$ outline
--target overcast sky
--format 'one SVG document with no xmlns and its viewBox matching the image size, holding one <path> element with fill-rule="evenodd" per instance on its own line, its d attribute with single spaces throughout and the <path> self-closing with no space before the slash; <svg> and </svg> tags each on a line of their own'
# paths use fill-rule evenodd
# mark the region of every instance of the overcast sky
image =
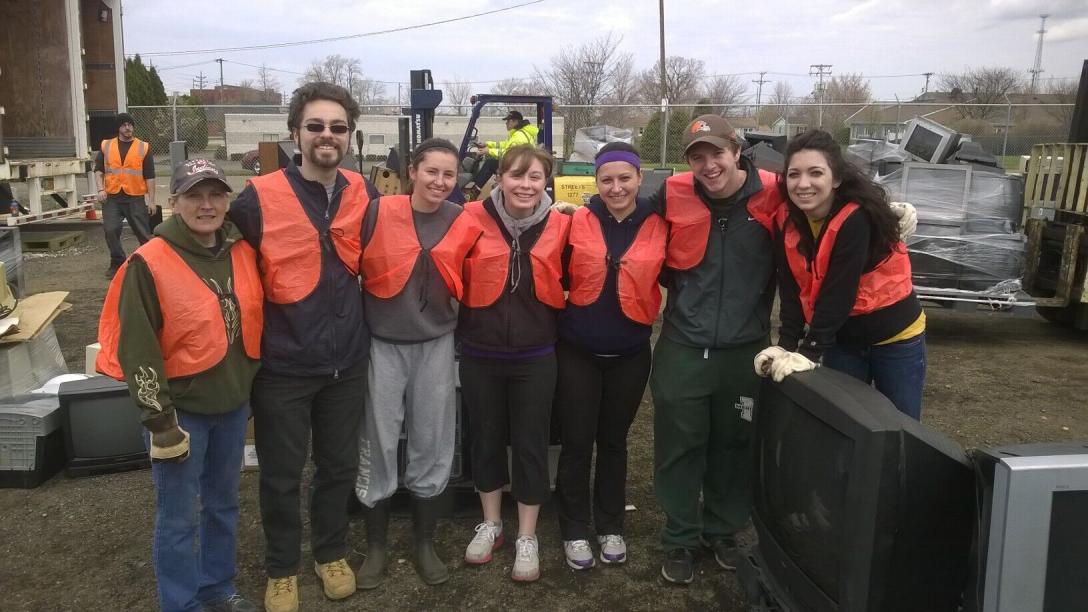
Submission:
<svg viewBox="0 0 1088 612">
<path fill-rule="evenodd" d="M 317 0 L 313 1 L 125 0 L 123 18 L 126 54 L 140 53 L 160 69 L 167 91 L 188 91 L 199 72 L 218 83 L 219 67 L 213 58 L 224 57 L 224 78 L 227 85 L 255 77 L 255 66 L 266 62 L 288 92 L 311 62 L 333 53 L 360 59 L 366 77 L 388 82 L 387 93 L 395 97 L 398 81 L 407 82 L 409 69 L 430 68 L 437 85 L 447 79 L 472 81 L 475 92 L 487 92 L 494 80 L 530 76 L 534 66 L 543 68 L 563 49 L 611 32 L 622 37 L 621 51 L 632 53 L 639 70 L 651 67 L 659 54 L 658 0 L 543 0 L 511 10 L 417 29 L 339 41 L 271 49 L 160 56 L 150 53 L 258 45 L 343 36 L 412 26 L 525 4 L 533 0 Z M 1048 12 L 1041 78 L 1077 78 L 1088 55 L 1088 0 L 811 0 L 780 2 L 720 0 L 665 0 L 665 53 L 702 59 L 709 75 L 736 74 L 749 84 L 753 98 L 759 71 L 767 71 L 766 80 L 788 80 L 798 95 L 811 91 L 810 64 L 832 64 L 832 74 L 861 73 L 871 78 L 873 96 L 882 99 L 913 97 L 922 91 L 925 72 L 955 72 L 967 67 L 1006 66 L 1021 70 L 1027 79 L 1034 60 L 1040 14 Z"/>
</svg>

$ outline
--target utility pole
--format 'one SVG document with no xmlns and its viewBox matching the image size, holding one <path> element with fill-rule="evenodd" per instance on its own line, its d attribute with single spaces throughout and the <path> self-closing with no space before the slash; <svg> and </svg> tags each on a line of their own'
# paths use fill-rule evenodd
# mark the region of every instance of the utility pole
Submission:
<svg viewBox="0 0 1088 612">
<path fill-rule="evenodd" d="M 1044 72 L 1041 66 L 1042 62 L 1042 54 L 1044 38 L 1046 32 L 1045 25 L 1046 21 L 1049 16 L 1047 13 L 1040 15 L 1041 22 L 1040 29 L 1037 31 L 1038 39 L 1035 57 L 1033 67 L 1030 71 L 1032 75 L 1029 92 L 1033 94 L 1036 92 L 1036 88 L 1040 73 Z"/>
<path fill-rule="evenodd" d="M 659 59 L 660 65 L 661 95 L 661 111 L 662 115 L 660 124 L 661 128 L 661 165 L 664 166 L 666 162 L 667 149 L 668 117 L 668 107 L 666 73 L 665 36 L 665 29 L 664 22 L 665 18 L 664 7 L 664 0 L 659 0 L 660 55 Z"/>
<path fill-rule="evenodd" d="M 752 82 L 757 84 L 757 107 L 759 107 L 761 102 L 761 90 L 764 83 L 769 83 L 774 81 L 769 80 L 765 80 L 764 77 L 767 72 L 765 71 L 759 72 L 760 78 L 757 80 L 752 80 Z"/>
<path fill-rule="evenodd" d="M 923 94 L 927 94 L 929 85 L 930 79 L 934 74 L 933 72 L 926 72 L 922 74 L 925 76 L 925 84 Z"/>
<path fill-rule="evenodd" d="M 832 65 L 826 64 L 814 64 L 810 66 L 810 76 L 817 76 L 819 80 L 817 87 L 817 100 L 819 105 L 818 110 L 818 127 L 822 128 L 823 101 L 824 97 L 824 76 L 831 76 L 831 69 Z"/>
<path fill-rule="evenodd" d="M 198 76 L 194 78 L 194 85 L 196 89 L 203 90 L 205 86 L 205 82 L 206 78 L 201 69 Z"/>
<path fill-rule="evenodd" d="M 220 104 L 224 103 L 225 89 L 224 85 L 223 68 L 223 64 L 225 60 L 220 58 L 213 60 L 219 63 L 220 77 L 220 93 L 219 100 Z"/>
</svg>

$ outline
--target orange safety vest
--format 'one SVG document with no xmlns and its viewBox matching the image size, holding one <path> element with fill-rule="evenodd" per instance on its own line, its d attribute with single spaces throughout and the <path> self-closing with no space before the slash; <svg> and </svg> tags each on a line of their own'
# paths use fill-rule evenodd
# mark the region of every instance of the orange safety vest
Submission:
<svg viewBox="0 0 1088 612">
<path fill-rule="evenodd" d="M 127 195 L 136 196 L 147 194 L 146 182 L 143 176 L 143 162 L 150 149 L 146 142 L 133 138 L 130 147 L 124 160 L 120 158 L 120 147 L 118 138 L 102 140 L 100 147 L 103 157 L 104 189 L 109 194 L 117 194 L 123 190 Z"/>
<path fill-rule="evenodd" d="M 827 221 L 812 265 L 798 249 L 800 234 L 794 224 L 787 222 L 787 214 L 781 212 L 778 217 L 780 227 L 784 233 L 785 252 L 788 265 L 799 288 L 799 297 L 806 322 L 812 322 L 815 304 L 827 273 L 837 235 L 847 218 L 860 208 L 856 203 L 848 203 L 831 219 Z M 913 290 L 911 265 L 905 244 L 899 241 L 888 257 L 870 271 L 861 275 L 856 300 L 849 316 L 868 314 L 896 303 L 908 297 Z"/>
<path fill-rule="evenodd" d="M 662 300 L 658 277 L 664 263 L 668 229 L 664 220 L 658 214 L 652 214 L 644 220 L 634 240 L 618 261 L 612 260 L 608 253 L 599 218 L 583 206 L 573 216 L 569 241 L 572 248 L 568 269 L 570 282 L 569 303 L 580 307 L 597 302 L 602 292 L 609 266 L 617 268 L 617 292 L 622 312 L 634 322 L 651 325 L 657 317 Z"/>
<path fill-rule="evenodd" d="M 384 196 L 379 200 L 374 232 L 363 251 L 362 260 L 363 286 L 371 294 L 380 298 L 392 298 L 403 290 L 409 279 L 419 256 L 425 251 L 420 244 L 414 223 L 411 197 L 407 195 Z M 460 300 L 463 294 L 462 270 L 465 257 L 478 238 L 482 231 L 471 215 L 462 213 L 456 218 L 440 241 L 427 252 L 431 258 L 453 297 Z"/>
<path fill-rule="evenodd" d="M 162 317 L 162 327 L 159 331 L 159 343 L 163 358 L 166 378 L 171 379 L 194 376 L 211 369 L 226 357 L 228 345 L 225 323 L 219 297 L 163 238 L 156 237 L 135 251 L 146 263 L 152 275 Z M 263 320 L 263 297 L 255 251 L 246 241 L 240 240 L 231 245 L 232 285 L 238 302 L 242 336 L 245 353 L 252 359 L 259 359 Z M 95 362 L 96 370 L 118 380 L 125 380 L 118 358 L 120 327 L 119 303 L 122 284 L 128 265 L 127 261 L 118 271 L 110 285 L 100 319 L 98 337 L 101 347 Z"/>
<path fill-rule="evenodd" d="M 256 192 L 261 212 L 262 230 L 260 245 L 262 279 L 266 299 L 277 304 L 289 304 L 299 302 L 311 294 L 317 287 L 321 276 L 323 248 L 318 230 L 312 223 L 290 184 L 283 170 L 249 179 Z M 328 232 L 338 257 L 352 275 L 357 276 L 360 272 L 362 222 L 369 200 L 364 179 L 359 173 L 341 169 L 349 183 L 341 195 L 339 207 Z"/>
<path fill-rule="evenodd" d="M 485 208 L 481 200 L 465 204 L 465 211 L 472 216 L 482 229 L 482 233 L 464 261 L 464 296 L 461 302 L 472 308 L 482 308 L 490 306 L 498 300 L 506 286 L 510 268 L 511 250 L 499 226 Z M 562 254 L 567 242 L 570 230 L 570 217 L 562 213 L 551 211 L 541 234 L 529 252 L 532 270 L 533 286 L 536 297 L 539 301 L 555 309 L 564 309 L 565 301 L 561 280 L 562 274 Z"/>
<path fill-rule="evenodd" d="M 711 225 L 711 213 L 696 191 L 693 172 L 686 172 L 667 178 L 666 183 L 666 202 L 665 219 L 669 224 L 669 237 L 666 262 L 666 266 L 675 270 L 686 270 L 696 267 L 704 258 Z M 758 169 L 764 189 L 748 198 L 747 207 L 748 215 L 762 224 L 769 233 L 773 231 L 775 214 L 784 204 L 777 187 L 777 175 Z"/>
</svg>

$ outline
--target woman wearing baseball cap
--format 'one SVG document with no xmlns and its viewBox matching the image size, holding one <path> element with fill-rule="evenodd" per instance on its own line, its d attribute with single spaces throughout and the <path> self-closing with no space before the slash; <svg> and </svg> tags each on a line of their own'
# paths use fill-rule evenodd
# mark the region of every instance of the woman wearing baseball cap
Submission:
<svg viewBox="0 0 1088 612">
<path fill-rule="evenodd" d="M 131 396 L 143 412 L 157 503 L 152 552 L 161 610 L 256 610 L 234 587 L 239 482 L 251 384 L 259 366 L 263 297 L 254 251 L 225 217 L 230 189 L 221 170 L 212 162 L 196 158 L 179 165 L 172 175 L 170 203 L 176 213 L 156 229 L 156 236 L 136 251 L 119 269 L 108 290 L 99 325 L 100 352 L 96 364 L 98 371 L 128 383 Z"/>
</svg>

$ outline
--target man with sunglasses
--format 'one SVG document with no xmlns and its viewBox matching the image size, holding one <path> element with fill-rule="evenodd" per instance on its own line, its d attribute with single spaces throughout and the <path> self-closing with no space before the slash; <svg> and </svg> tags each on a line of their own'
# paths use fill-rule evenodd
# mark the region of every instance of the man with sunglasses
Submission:
<svg viewBox="0 0 1088 612">
<path fill-rule="evenodd" d="M 302 163 L 251 179 L 231 207 L 230 218 L 258 252 L 265 297 L 262 367 L 254 382 L 251 401 L 255 422 L 256 448 L 260 465 L 260 506 L 266 541 L 265 563 L 268 577 L 264 606 L 271 612 L 292 612 L 298 609 L 298 575 L 301 564 L 302 523 L 299 506 L 302 474 L 311 438 L 315 466 L 310 503 L 311 544 L 315 570 L 329 599 L 343 599 L 356 591 L 355 575 L 347 563 L 347 502 L 353 491 L 358 463 L 358 431 L 362 414 L 370 336 L 363 314 L 363 302 L 358 279 L 361 250 L 361 225 L 368 202 L 381 195 L 357 173 L 337 167 L 347 152 L 360 108 L 345 88 L 320 82 L 305 84 L 294 92 L 288 111 L 288 127 L 302 154 Z"/>
</svg>

